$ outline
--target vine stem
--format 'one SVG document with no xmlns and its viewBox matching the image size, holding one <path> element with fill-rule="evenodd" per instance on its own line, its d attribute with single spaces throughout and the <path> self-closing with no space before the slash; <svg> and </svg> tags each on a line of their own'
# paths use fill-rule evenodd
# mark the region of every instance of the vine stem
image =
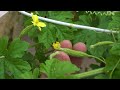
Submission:
<svg viewBox="0 0 120 90">
<path fill-rule="evenodd" d="M 89 56 L 94 58 L 106 64 L 106 62 L 99 58 L 95 56 L 89 55 Z"/>
<path fill-rule="evenodd" d="M 114 42 L 116 42 L 116 40 L 113 32 L 112 34 Z"/>
<path fill-rule="evenodd" d="M 84 78 L 98 74 L 103 73 L 105 71 L 103 70 L 104 68 L 105 67 L 93 70 L 86 72 L 78 74 L 72 75 L 70 76 L 74 78 L 79 78 L 80 79 Z"/>
<path fill-rule="evenodd" d="M 120 58 L 111 72 L 110 75 L 110 77 L 108 78 L 112 79 L 112 75 L 114 71 L 118 65 L 120 61 Z"/>
<path fill-rule="evenodd" d="M 51 54 L 50 56 L 50 60 L 51 59 L 58 54 L 59 54 L 59 51 L 55 51 L 57 52 Z"/>
<path fill-rule="evenodd" d="M 5 58 L 5 56 L 0 56 L 0 60 L 2 58 Z"/>
<path fill-rule="evenodd" d="M 101 41 L 103 42 L 99 42 L 95 44 L 90 46 L 90 48 L 95 48 L 96 46 L 107 45 L 115 43 L 111 41 Z"/>
</svg>

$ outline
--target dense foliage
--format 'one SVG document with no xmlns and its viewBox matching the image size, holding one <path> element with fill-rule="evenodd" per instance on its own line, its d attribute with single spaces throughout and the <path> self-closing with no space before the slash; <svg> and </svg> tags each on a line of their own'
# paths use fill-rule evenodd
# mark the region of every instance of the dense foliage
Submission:
<svg viewBox="0 0 120 90">
<path fill-rule="evenodd" d="M 28 79 L 36 79 L 40 78 L 44 73 L 46 76 L 46 78 L 53 79 L 62 79 L 60 78 L 69 79 L 75 78 L 78 79 L 83 78 L 90 79 L 88 78 L 99 79 L 116 79 L 120 78 L 120 34 L 118 33 L 106 33 L 93 31 L 82 29 L 78 29 L 59 25 L 46 22 L 43 22 L 47 25 L 41 26 L 41 30 L 39 30 L 38 26 L 40 25 L 36 24 L 36 26 L 32 25 L 32 18 L 25 16 L 24 19 L 24 25 L 25 29 L 22 30 L 20 36 L 19 36 L 12 41 L 10 43 L 8 37 L 1 37 L 0 40 L 0 78 L 3 79 L 23 79 L 21 78 Z M 75 11 L 34 11 L 33 13 L 40 16 L 71 23 L 89 26 L 118 31 L 120 30 L 120 13 L 118 12 L 114 12 L 108 13 L 107 11 L 101 12 L 97 12 Z M 82 42 L 86 44 L 87 50 L 86 52 L 82 52 L 82 56 L 80 51 L 73 50 L 69 49 L 58 49 L 61 51 L 65 52 L 66 54 L 75 56 L 79 57 L 84 56 L 81 58 L 87 57 L 96 59 L 96 61 L 100 63 L 100 65 L 96 65 L 92 64 L 91 66 L 92 70 L 90 71 L 80 72 L 81 68 L 67 60 L 65 61 L 60 60 L 51 56 L 57 54 L 52 45 L 53 43 L 62 41 L 64 40 L 70 40 L 72 44 L 77 44 L 75 43 Z M 25 36 L 29 36 L 30 40 L 34 42 L 34 44 L 30 44 L 30 43 L 21 39 Z M 35 54 L 33 54 L 28 50 L 32 48 L 35 48 Z M 69 51 L 64 51 L 67 50 Z"/>
</svg>

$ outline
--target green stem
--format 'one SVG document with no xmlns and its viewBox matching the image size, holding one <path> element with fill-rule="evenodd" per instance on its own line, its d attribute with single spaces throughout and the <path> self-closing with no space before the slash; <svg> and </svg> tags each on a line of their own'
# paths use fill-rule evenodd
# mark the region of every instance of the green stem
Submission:
<svg viewBox="0 0 120 90">
<path fill-rule="evenodd" d="M 118 65 L 120 61 L 120 59 L 119 59 L 112 71 L 111 71 L 109 79 L 112 79 L 112 75 L 114 71 Z"/>
<path fill-rule="evenodd" d="M 89 55 L 89 56 L 98 60 L 106 64 L 107 63 L 103 60 L 95 56 Z"/>
<path fill-rule="evenodd" d="M 5 56 L 0 56 L 0 60 L 2 58 L 5 58 Z"/>
<path fill-rule="evenodd" d="M 51 54 L 50 56 L 50 60 L 51 59 L 58 54 L 59 54 L 59 51 L 55 51 L 57 52 Z"/>
<path fill-rule="evenodd" d="M 81 78 L 85 78 L 91 76 L 105 72 L 102 70 L 105 68 L 100 68 L 98 69 L 93 70 L 86 72 L 82 73 L 73 75 L 71 75 L 71 77 L 81 79 Z"/>
<path fill-rule="evenodd" d="M 29 31 L 33 26 L 34 25 L 30 25 L 28 26 L 22 30 L 19 36 L 20 39 L 23 35 L 24 35 L 28 33 Z"/>
<path fill-rule="evenodd" d="M 102 45 L 113 44 L 115 42 L 109 41 L 101 41 L 103 42 L 99 42 L 95 44 L 90 46 L 90 48 L 94 48 L 94 47 Z"/>
<path fill-rule="evenodd" d="M 112 34 L 113 37 L 115 43 L 116 41 L 113 31 Z"/>
</svg>

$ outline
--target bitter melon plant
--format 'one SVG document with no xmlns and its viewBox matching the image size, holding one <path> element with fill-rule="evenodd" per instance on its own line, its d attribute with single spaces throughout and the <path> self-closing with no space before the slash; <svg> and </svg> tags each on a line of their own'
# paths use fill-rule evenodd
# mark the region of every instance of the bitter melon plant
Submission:
<svg viewBox="0 0 120 90">
<path fill-rule="evenodd" d="M 17 38 L 13 39 L 13 41 L 9 42 L 9 38 L 6 36 L 0 38 L 0 78 L 3 79 L 39 79 L 43 78 L 52 79 L 90 79 L 119 79 L 120 77 L 120 34 L 118 33 L 106 33 L 94 31 L 83 29 L 78 29 L 70 27 L 54 24 L 53 24 L 49 22 L 45 22 L 38 19 L 38 15 L 39 16 L 65 22 L 82 25 L 100 28 L 104 29 L 108 29 L 112 31 L 118 31 L 119 33 L 120 27 L 120 12 L 106 11 L 33 11 L 32 13 L 31 11 L 32 17 L 30 17 L 24 16 L 24 28 L 21 32 Z M 91 70 L 86 70 L 83 72 L 81 72 L 81 66 L 84 59 L 85 58 L 87 58 L 91 60 L 97 60 L 95 61 L 99 63 L 99 65 L 94 64 L 90 64 Z M 34 43 L 32 44 L 26 40 L 22 40 L 26 36 Z M 34 54 L 29 50 L 33 48 L 34 48 Z"/>
</svg>

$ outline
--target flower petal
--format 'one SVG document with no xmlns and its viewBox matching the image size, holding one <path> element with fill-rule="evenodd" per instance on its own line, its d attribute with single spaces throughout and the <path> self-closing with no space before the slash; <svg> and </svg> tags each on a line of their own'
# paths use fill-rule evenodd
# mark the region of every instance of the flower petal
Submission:
<svg viewBox="0 0 120 90">
<path fill-rule="evenodd" d="M 36 15 L 32 15 L 32 18 L 34 22 L 39 22 L 38 16 Z"/>
<path fill-rule="evenodd" d="M 39 27 L 46 27 L 46 24 L 42 22 L 38 22 L 37 25 Z"/>
<path fill-rule="evenodd" d="M 53 45 L 52 45 L 55 50 L 56 48 L 56 50 L 60 48 L 61 46 L 59 42 L 55 42 L 57 43 L 53 43 Z"/>
<path fill-rule="evenodd" d="M 41 32 L 41 27 L 39 27 L 38 28 Z"/>
</svg>

